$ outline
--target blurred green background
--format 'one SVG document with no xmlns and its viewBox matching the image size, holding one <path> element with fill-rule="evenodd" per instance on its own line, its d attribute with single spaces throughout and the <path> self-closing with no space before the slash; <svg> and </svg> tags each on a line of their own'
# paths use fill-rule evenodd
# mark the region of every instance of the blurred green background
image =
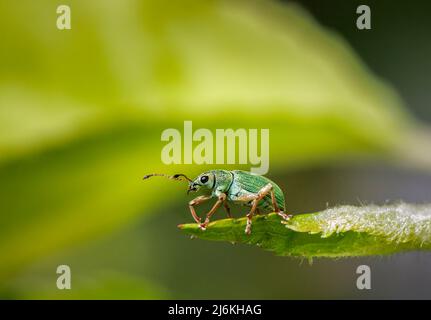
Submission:
<svg viewBox="0 0 431 320">
<path fill-rule="evenodd" d="M 184 185 L 165 180 L 141 181 L 143 174 L 157 172 L 194 174 L 220 166 L 164 165 L 160 159 L 162 131 L 167 128 L 182 128 L 184 120 L 192 120 L 195 128 L 270 128 L 270 177 L 285 190 L 290 213 L 312 212 L 339 204 L 381 203 L 388 201 L 429 202 L 431 194 L 431 142 L 428 125 L 431 118 L 429 77 L 431 73 L 430 6 L 424 0 L 400 4 L 389 1 L 368 1 L 372 11 L 372 30 L 359 31 L 356 27 L 358 1 L 137 1 L 68 1 L 72 14 L 72 30 L 57 30 L 57 1 L 0 1 L 0 297 L 6 299 L 87 299 L 116 298 L 137 299 L 184 298 L 204 299 L 293 298 L 431 298 L 431 255 L 424 253 L 340 260 L 315 260 L 312 265 L 297 259 L 278 257 L 253 247 L 188 239 L 176 228 L 177 224 L 191 221 Z M 372 269 L 372 290 L 364 292 L 356 289 L 356 266 L 367 263 Z M 56 267 L 65 263 L 72 269 L 72 291 L 56 289 Z M 235 207 L 234 216 L 241 216 L 244 210 Z"/>
</svg>

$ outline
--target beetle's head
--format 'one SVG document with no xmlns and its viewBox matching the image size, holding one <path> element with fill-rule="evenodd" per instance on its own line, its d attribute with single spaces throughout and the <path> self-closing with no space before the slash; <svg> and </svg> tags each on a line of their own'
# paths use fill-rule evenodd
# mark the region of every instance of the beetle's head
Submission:
<svg viewBox="0 0 431 320">
<path fill-rule="evenodd" d="M 204 187 L 210 190 L 213 189 L 215 180 L 214 173 L 210 172 L 205 172 L 201 174 L 195 179 L 196 180 L 190 181 L 189 186 L 187 193 L 194 192 L 198 191 L 201 187 Z"/>
<path fill-rule="evenodd" d="M 181 181 L 187 180 L 189 185 L 187 193 L 194 192 L 198 191 L 202 186 L 210 190 L 214 189 L 215 183 L 215 176 L 213 172 L 209 171 L 201 174 L 194 180 L 190 179 L 186 175 L 182 174 L 175 174 L 171 176 L 163 174 L 156 173 L 145 175 L 143 178 L 144 180 L 154 176 L 161 176 L 166 177 L 170 179 Z"/>
</svg>

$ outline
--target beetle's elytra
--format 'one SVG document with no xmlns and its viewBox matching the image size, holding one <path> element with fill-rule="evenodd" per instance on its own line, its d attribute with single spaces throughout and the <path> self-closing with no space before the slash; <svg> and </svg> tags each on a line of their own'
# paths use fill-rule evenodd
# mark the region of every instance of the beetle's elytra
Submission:
<svg viewBox="0 0 431 320">
<path fill-rule="evenodd" d="M 168 177 L 177 180 L 184 178 L 188 181 L 189 185 L 187 193 L 195 192 L 202 188 L 207 191 L 207 195 L 199 196 L 189 202 L 189 207 L 194 220 L 199 224 L 201 229 L 205 230 L 209 223 L 211 217 L 222 204 L 230 218 L 231 216 L 228 202 L 239 203 L 251 207 L 247 217 L 246 233 L 250 235 L 253 215 L 261 209 L 265 210 L 274 211 L 284 219 L 288 220 L 291 216 L 284 213 L 285 207 L 285 200 L 284 195 L 279 186 L 269 179 L 263 176 L 256 175 L 245 171 L 237 170 L 230 171 L 226 170 L 211 170 L 201 174 L 193 180 L 182 174 L 178 174 Z M 217 198 L 216 202 L 207 214 L 203 224 L 200 217 L 196 213 L 195 206 L 213 198 Z M 162 174 L 151 174 L 144 177 L 146 179 L 152 176 L 165 176 Z"/>
</svg>

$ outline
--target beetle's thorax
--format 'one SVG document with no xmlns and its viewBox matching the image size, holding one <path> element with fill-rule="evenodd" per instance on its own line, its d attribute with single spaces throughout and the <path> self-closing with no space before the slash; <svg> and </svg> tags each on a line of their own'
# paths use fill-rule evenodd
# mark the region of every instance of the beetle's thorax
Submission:
<svg viewBox="0 0 431 320">
<path fill-rule="evenodd" d="M 233 174 L 231 171 L 225 170 L 213 170 L 214 178 L 215 178 L 214 185 L 212 192 L 213 195 L 218 197 L 221 193 L 227 193 L 233 182 Z"/>
</svg>

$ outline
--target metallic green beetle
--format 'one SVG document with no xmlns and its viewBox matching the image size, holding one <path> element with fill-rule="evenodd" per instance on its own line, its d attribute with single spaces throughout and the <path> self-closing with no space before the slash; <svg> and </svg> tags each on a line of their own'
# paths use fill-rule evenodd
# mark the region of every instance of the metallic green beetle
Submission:
<svg viewBox="0 0 431 320">
<path fill-rule="evenodd" d="M 247 215 L 247 221 L 245 233 L 250 235 L 253 215 L 261 209 L 273 211 L 287 221 L 291 216 L 284 213 L 285 207 L 285 199 L 282 191 L 279 186 L 272 181 L 265 177 L 253 174 L 249 172 L 238 170 L 229 171 L 227 170 L 210 170 L 199 175 L 196 179 L 192 180 L 183 174 L 178 174 L 168 177 L 172 179 L 179 180 L 183 177 L 189 182 L 188 193 L 197 191 L 202 188 L 208 191 L 206 195 L 199 196 L 189 202 L 189 208 L 194 219 L 200 226 L 202 230 L 206 229 L 210 221 L 211 217 L 222 204 L 231 218 L 230 209 L 227 202 L 239 203 L 251 207 L 250 211 Z M 217 198 L 216 202 L 207 214 L 203 224 L 201 218 L 197 215 L 194 207 L 212 198 Z M 144 177 L 146 179 L 152 176 L 166 176 L 162 174 L 151 174 Z"/>
</svg>

